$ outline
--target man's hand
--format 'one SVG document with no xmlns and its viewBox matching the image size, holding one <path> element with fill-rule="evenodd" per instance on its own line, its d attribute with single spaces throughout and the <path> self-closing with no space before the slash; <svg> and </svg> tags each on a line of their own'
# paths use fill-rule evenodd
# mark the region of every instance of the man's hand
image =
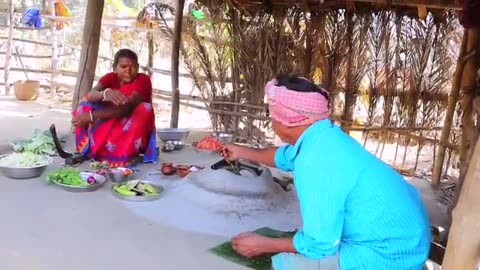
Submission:
<svg viewBox="0 0 480 270">
<path fill-rule="evenodd" d="M 115 105 L 123 105 L 127 103 L 128 99 L 124 94 L 117 90 L 106 89 L 104 93 L 105 101 L 107 101 L 111 102 Z"/>
<path fill-rule="evenodd" d="M 262 254 L 271 252 L 270 244 L 272 239 L 267 237 L 262 236 L 251 232 L 245 232 L 235 236 L 232 240 L 232 246 L 237 252 L 246 257 L 250 257 L 257 256 Z"/>
<path fill-rule="evenodd" d="M 222 155 L 226 160 L 231 161 L 235 161 L 242 158 L 245 158 L 245 152 L 249 151 L 248 150 L 246 147 L 233 144 L 229 144 L 225 145 L 221 152 Z"/>
<path fill-rule="evenodd" d="M 85 126 L 89 124 L 90 122 L 90 117 L 89 112 L 84 112 L 84 113 L 74 116 L 72 120 L 72 124 L 76 127 Z"/>
<path fill-rule="evenodd" d="M 221 153 L 224 158 L 229 161 L 235 161 L 239 159 L 249 160 L 252 161 L 269 166 L 274 167 L 276 166 L 275 161 L 275 155 L 277 148 L 273 147 L 264 149 L 256 149 L 244 146 L 237 145 L 233 144 L 227 144 L 222 149 Z"/>
</svg>

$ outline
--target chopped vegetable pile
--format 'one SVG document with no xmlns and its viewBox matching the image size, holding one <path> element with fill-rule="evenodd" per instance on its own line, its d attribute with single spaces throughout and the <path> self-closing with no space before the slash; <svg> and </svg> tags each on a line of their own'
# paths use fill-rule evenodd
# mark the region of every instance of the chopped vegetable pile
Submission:
<svg viewBox="0 0 480 270">
<path fill-rule="evenodd" d="M 119 184 L 113 186 L 114 191 L 121 195 L 128 196 L 151 196 L 156 195 L 160 192 L 157 189 L 148 183 L 137 180 L 132 180 L 125 183 Z"/>
<path fill-rule="evenodd" d="M 92 169 L 96 169 L 96 173 L 101 175 L 103 176 L 107 176 L 109 169 L 110 171 L 110 166 L 108 162 L 104 161 L 105 162 L 92 161 L 91 163 L 90 161 L 90 166 Z"/>
<path fill-rule="evenodd" d="M 201 149 L 215 151 L 221 151 L 223 147 L 223 143 L 217 138 L 213 136 L 206 136 L 206 137 L 199 141 L 193 143 L 193 146 L 198 148 Z"/>
<path fill-rule="evenodd" d="M 47 165 L 50 159 L 46 156 L 36 154 L 27 152 L 23 153 L 13 153 L 0 159 L 0 166 L 8 167 L 21 168 L 37 167 L 38 166 Z"/>
<path fill-rule="evenodd" d="M 46 179 L 47 183 L 50 183 L 54 181 L 65 185 L 76 186 L 86 186 L 94 184 L 98 181 L 92 176 L 88 176 L 87 182 L 83 179 L 79 170 L 75 168 L 69 167 L 65 167 L 53 171 L 49 173 Z"/>
<path fill-rule="evenodd" d="M 105 161 L 101 162 L 96 161 L 92 161 L 91 163 L 90 161 L 90 167 L 93 169 L 109 169 L 110 167 L 109 163 Z"/>
<path fill-rule="evenodd" d="M 92 169 L 96 169 L 96 173 L 103 176 L 107 176 L 109 172 L 110 173 L 117 174 L 121 174 L 127 176 L 133 173 L 134 172 L 130 169 L 126 168 L 119 168 L 111 167 L 108 162 L 105 161 L 101 162 L 96 161 L 92 161 L 91 163 L 90 161 L 90 166 Z"/>
<path fill-rule="evenodd" d="M 31 137 L 26 138 L 26 139 L 16 143 L 12 143 L 14 151 L 17 152 L 27 152 L 37 154 L 51 155 L 55 154 L 55 148 L 53 140 L 50 133 L 48 131 L 44 131 L 36 129 Z"/>
</svg>

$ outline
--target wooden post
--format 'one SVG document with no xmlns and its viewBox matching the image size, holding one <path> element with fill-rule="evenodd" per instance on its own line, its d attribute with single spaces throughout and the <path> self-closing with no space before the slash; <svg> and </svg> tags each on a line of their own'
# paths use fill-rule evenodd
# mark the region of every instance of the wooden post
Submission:
<svg viewBox="0 0 480 270">
<path fill-rule="evenodd" d="M 478 53 L 476 50 L 480 49 L 479 42 L 479 28 L 472 28 L 468 30 L 469 32 L 469 36 L 466 49 L 466 53 L 468 57 L 465 64 L 462 81 L 462 92 L 463 96 L 462 103 L 462 134 L 461 141 L 460 164 L 460 176 L 458 180 L 454 198 L 453 201 L 449 207 L 449 217 L 451 221 L 453 210 L 458 202 L 467 171 L 470 161 L 470 154 L 472 154 L 471 147 L 472 146 L 471 141 L 475 142 L 474 137 L 474 112 L 473 101 L 475 93 L 475 87 L 477 75 L 477 71 L 479 66 Z"/>
<path fill-rule="evenodd" d="M 150 28 L 147 28 L 147 32 L 148 48 L 148 62 L 147 60 L 148 73 L 151 77 L 153 73 L 153 69 L 154 51 L 154 43 L 153 32 L 152 34 L 153 28 L 148 27 Z"/>
<path fill-rule="evenodd" d="M 446 150 L 446 146 L 449 140 L 453 118 L 455 111 L 456 106 L 459 96 L 459 92 L 461 87 L 463 72 L 465 64 L 464 58 L 468 39 L 468 30 L 465 30 L 463 36 L 461 47 L 456 65 L 456 69 L 452 84 L 451 92 L 449 97 L 447 111 L 445 117 L 444 124 L 442 130 L 441 137 L 439 142 L 438 153 L 434 165 L 432 179 L 431 185 L 438 186 L 440 182 L 440 179 L 444 162 Z"/>
<path fill-rule="evenodd" d="M 14 46 L 13 42 L 14 20 L 14 7 L 13 0 L 9 0 L 8 3 L 8 15 L 7 19 L 9 27 L 6 52 L 4 69 L 5 91 L 5 95 L 10 95 L 10 84 L 9 80 L 10 70 L 10 66 L 12 55 L 13 46 Z"/>
<path fill-rule="evenodd" d="M 352 120 L 354 111 L 352 107 L 356 100 L 355 85 L 352 80 L 353 66 L 353 58 L 354 60 L 353 51 L 353 14 L 351 10 L 347 10 L 346 14 L 347 32 L 346 36 L 347 40 L 347 45 L 348 49 L 347 54 L 347 67 L 345 81 L 346 88 L 345 91 L 345 98 L 344 109 L 342 117 L 342 121 L 341 125 L 343 130 L 349 134 L 352 124 Z"/>
<path fill-rule="evenodd" d="M 468 168 L 464 183 L 460 193 L 460 197 L 458 203 L 453 212 L 453 220 L 448 239 L 446 252 L 442 266 L 442 270 L 475 269 L 479 261 L 480 249 L 480 235 L 478 232 L 480 228 L 479 221 L 480 217 L 480 142 L 478 139 Z"/>
<path fill-rule="evenodd" d="M 469 39 L 467 45 L 467 52 L 468 58 L 465 64 L 462 81 L 462 108 L 463 112 L 462 117 L 462 133 L 460 157 L 460 183 L 465 176 L 468 163 L 468 155 L 474 128 L 473 100 L 475 93 L 475 87 L 477 75 L 477 71 L 479 67 L 478 53 L 479 45 L 479 28 L 471 28 L 469 31 Z"/>
<path fill-rule="evenodd" d="M 104 4 L 104 0 L 88 0 L 82 44 L 82 49 L 76 83 L 72 106 L 72 110 L 76 108 L 79 102 L 92 88 L 94 80 L 98 54 L 101 26 L 101 22 L 103 14 Z"/>
<path fill-rule="evenodd" d="M 57 25 L 57 21 L 53 18 L 51 24 L 50 30 L 51 28 L 52 44 L 52 50 L 51 67 L 51 71 L 52 69 L 50 84 L 51 86 L 50 93 L 52 97 L 56 92 L 58 75 L 59 75 L 58 68 L 58 42 Z M 51 16 L 56 16 L 55 7 L 55 0 L 50 0 L 50 4 L 49 8 Z"/>
<path fill-rule="evenodd" d="M 172 45 L 171 64 L 171 72 L 172 94 L 172 98 L 171 119 L 170 128 L 178 128 L 179 114 L 180 101 L 179 97 L 180 95 L 179 88 L 179 63 L 181 40 L 182 26 L 184 3 L 185 5 L 185 0 L 176 0 L 176 12 L 174 24 L 174 32 Z"/>
</svg>

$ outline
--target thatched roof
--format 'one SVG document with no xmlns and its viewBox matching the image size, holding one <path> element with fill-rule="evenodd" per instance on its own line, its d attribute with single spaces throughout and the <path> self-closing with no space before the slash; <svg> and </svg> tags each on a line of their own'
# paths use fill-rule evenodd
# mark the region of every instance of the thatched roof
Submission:
<svg viewBox="0 0 480 270">
<path fill-rule="evenodd" d="M 418 7 L 432 9 L 454 9 L 459 10 L 461 7 L 456 0 L 230 0 L 237 6 L 251 9 L 255 7 L 259 8 L 263 7 L 267 9 L 282 8 L 286 8 L 296 6 L 308 11 L 317 10 L 341 8 L 353 9 L 369 7 L 374 8 L 388 8 L 393 9 L 416 8 Z"/>
</svg>

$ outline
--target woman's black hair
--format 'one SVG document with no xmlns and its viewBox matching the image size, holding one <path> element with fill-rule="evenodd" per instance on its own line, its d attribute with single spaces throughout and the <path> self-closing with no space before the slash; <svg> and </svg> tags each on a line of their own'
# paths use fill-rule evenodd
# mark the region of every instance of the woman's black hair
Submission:
<svg viewBox="0 0 480 270">
<path fill-rule="evenodd" d="M 288 75 L 281 74 L 276 77 L 277 86 L 284 86 L 290 90 L 301 92 L 314 92 L 322 94 L 328 101 L 329 97 L 328 92 L 311 81 L 307 79 L 296 74 L 286 74 Z"/>
<path fill-rule="evenodd" d="M 136 53 L 129 49 L 120 49 L 120 50 L 116 52 L 114 57 L 113 64 L 113 66 L 114 70 L 117 66 L 120 58 L 127 58 L 131 60 L 138 65 L 138 57 Z"/>
</svg>

